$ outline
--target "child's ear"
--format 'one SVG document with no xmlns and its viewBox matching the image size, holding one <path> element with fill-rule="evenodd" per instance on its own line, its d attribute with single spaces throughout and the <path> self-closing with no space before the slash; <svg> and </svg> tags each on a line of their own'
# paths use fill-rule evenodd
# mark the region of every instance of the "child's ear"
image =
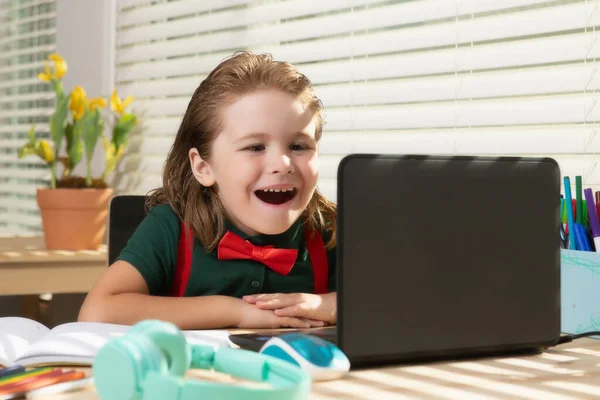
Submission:
<svg viewBox="0 0 600 400">
<path fill-rule="evenodd" d="M 189 157 L 192 171 L 195 177 L 203 186 L 208 187 L 212 186 L 215 182 L 214 176 L 212 170 L 210 166 L 199 154 L 196 148 L 192 148 L 189 152 Z"/>
</svg>

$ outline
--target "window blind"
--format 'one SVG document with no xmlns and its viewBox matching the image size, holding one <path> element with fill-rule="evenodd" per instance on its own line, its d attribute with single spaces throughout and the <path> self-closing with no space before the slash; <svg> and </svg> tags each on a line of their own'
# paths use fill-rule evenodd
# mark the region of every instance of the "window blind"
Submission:
<svg viewBox="0 0 600 400">
<path fill-rule="evenodd" d="M 49 172 L 45 165 L 33 157 L 20 160 L 17 157 L 18 150 L 26 140 L 27 133 L 33 124 L 39 135 L 48 136 L 48 123 L 54 108 L 54 94 L 49 85 L 40 81 L 36 76 L 43 70 L 46 57 L 55 51 L 55 0 L 0 0 L 0 233 L 16 234 L 41 232 L 41 224 L 36 199 L 36 188 L 49 185 Z"/>
<path fill-rule="evenodd" d="M 120 167 L 119 188 L 124 191 L 144 193 L 160 184 L 163 163 L 193 90 L 221 60 L 238 50 L 266 51 L 278 59 L 292 62 L 310 78 L 325 107 L 325 123 L 321 149 L 320 190 L 335 201 L 337 167 L 342 157 L 355 152 L 384 153 L 550 156 L 559 162 L 563 175 L 582 175 L 586 186 L 600 185 L 598 122 L 600 113 L 596 92 L 600 87 L 597 59 L 600 54 L 597 28 L 600 23 L 599 0 L 415 0 L 393 1 L 363 0 L 273 0 L 263 1 L 219 0 L 207 1 L 175 0 L 171 1 L 119 0 L 117 17 L 116 84 L 121 94 L 137 96 L 136 109 L 144 113 L 142 133 L 132 138 L 128 156 Z"/>
</svg>

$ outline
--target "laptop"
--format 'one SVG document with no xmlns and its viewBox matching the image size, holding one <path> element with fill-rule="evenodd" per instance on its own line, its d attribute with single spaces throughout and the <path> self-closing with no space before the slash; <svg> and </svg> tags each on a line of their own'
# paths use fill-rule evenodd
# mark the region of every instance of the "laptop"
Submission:
<svg viewBox="0 0 600 400">
<path fill-rule="evenodd" d="M 556 162 L 549 158 L 531 158 L 354 154 L 342 159 L 338 171 L 338 230 L 337 241 L 338 320 L 336 327 L 307 330 L 337 344 L 349 358 L 353 368 L 403 362 L 540 351 L 557 343 L 560 336 L 560 171 Z M 231 340 L 242 347 L 257 350 L 273 333 L 232 336 Z"/>
</svg>

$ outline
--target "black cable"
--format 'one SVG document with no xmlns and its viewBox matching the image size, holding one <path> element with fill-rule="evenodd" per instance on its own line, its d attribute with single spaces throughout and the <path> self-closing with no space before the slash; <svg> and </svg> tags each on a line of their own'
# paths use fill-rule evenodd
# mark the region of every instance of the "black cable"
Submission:
<svg viewBox="0 0 600 400">
<path fill-rule="evenodd" d="M 579 334 L 561 336 L 557 344 L 558 345 L 570 342 L 577 339 L 585 337 L 594 336 L 600 336 L 600 331 L 590 331 L 592 332 L 587 332 Z"/>
</svg>

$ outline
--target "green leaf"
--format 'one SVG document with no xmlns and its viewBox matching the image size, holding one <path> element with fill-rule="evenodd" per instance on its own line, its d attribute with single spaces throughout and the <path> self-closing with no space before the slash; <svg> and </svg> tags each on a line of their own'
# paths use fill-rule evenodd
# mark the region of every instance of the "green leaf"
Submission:
<svg viewBox="0 0 600 400">
<path fill-rule="evenodd" d="M 74 125 L 68 124 L 66 128 L 67 150 L 71 170 L 81 161 L 83 154 L 83 143 L 81 139 L 81 127 L 80 120 L 77 120 Z"/>
<path fill-rule="evenodd" d="M 118 123 L 114 126 L 113 131 L 113 136 L 112 140 L 117 150 L 123 145 L 127 142 L 128 135 L 129 133 L 137 123 L 137 117 L 133 114 L 124 114 L 120 119 Z"/>
<path fill-rule="evenodd" d="M 28 138 L 31 143 L 35 143 L 36 139 L 35 126 L 32 126 L 30 130 L 28 132 Z"/>
<path fill-rule="evenodd" d="M 50 125 L 50 131 L 51 137 L 54 142 L 56 149 L 60 149 L 63 137 L 65 134 L 65 128 L 67 121 L 69 100 L 70 96 L 65 96 L 62 100 L 58 102 L 56 109 L 54 113 L 51 118 Z"/>
<path fill-rule="evenodd" d="M 19 149 L 18 153 L 18 157 L 19 159 L 32 155 L 37 155 L 37 148 L 35 144 L 33 143 L 26 143 Z"/>
<path fill-rule="evenodd" d="M 91 111 L 86 111 L 80 120 L 81 126 L 81 137 L 83 140 L 85 152 L 88 159 L 91 159 L 99 137 L 102 133 L 104 122 L 98 109 Z"/>
<path fill-rule="evenodd" d="M 68 122 L 65 128 L 66 147 L 67 151 L 71 148 L 74 132 L 74 128 L 73 124 L 69 123 Z"/>
<path fill-rule="evenodd" d="M 57 102 L 58 103 L 59 103 L 63 100 L 65 96 L 64 91 L 61 80 L 54 80 L 54 78 L 51 82 L 52 87 L 56 94 Z"/>
<path fill-rule="evenodd" d="M 80 133 L 83 141 L 86 160 L 86 166 L 87 172 L 86 183 L 89 188 L 91 186 L 92 178 L 91 164 L 94 150 L 100 135 L 102 134 L 104 122 L 98 109 L 90 110 L 86 107 L 86 110 L 81 118 L 77 122 L 78 126 L 76 127 Z"/>
</svg>

